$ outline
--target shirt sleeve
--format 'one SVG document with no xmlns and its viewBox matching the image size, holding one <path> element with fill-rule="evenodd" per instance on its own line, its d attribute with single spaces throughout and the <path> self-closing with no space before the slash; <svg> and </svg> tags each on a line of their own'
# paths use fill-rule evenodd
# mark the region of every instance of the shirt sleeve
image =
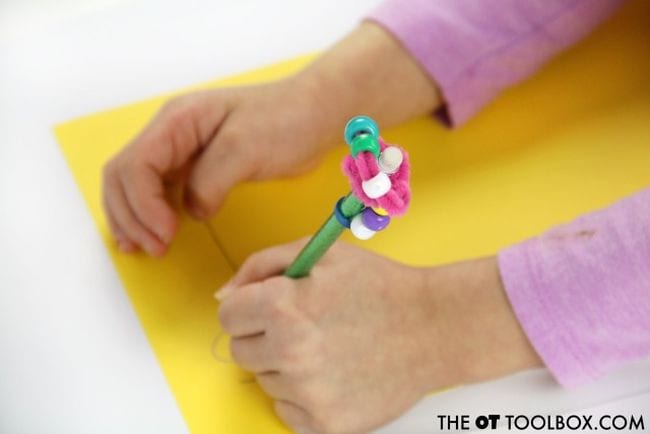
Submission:
<svg viewBox="0 0 650 434">
<path fill-rule="evenodd" d="M 559 226 L 542 235 L 500 251 L 498 260 L 504 286 L 519 321 L 534 347 L 556 379 L 564 386 L 574 386 L 591 380 L 627 363 L 650 356 L 650 188 L 615 203 L 609 208 L 585 215 L 568 224 Z"/>
<path fill-rule="evenodd" d="M 526 78 L 555 54 L 577 41 L 613 12 L 622 0 L 393 0 L 386 0 L 366 17 L 381 25 L 394 35 L 415 58 L 438 86 L 445 103 L 440 112 L 445 122 L 453 126 L 461 125 L 504 89 Z"/>
</svg>

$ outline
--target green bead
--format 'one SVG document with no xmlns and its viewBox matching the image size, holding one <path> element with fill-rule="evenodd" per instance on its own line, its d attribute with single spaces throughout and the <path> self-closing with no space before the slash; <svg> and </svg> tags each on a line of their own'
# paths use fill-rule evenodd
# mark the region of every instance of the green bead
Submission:
<svg viewBox="0 0 650 434">
<path fill-rule="evenodd" d="M 372 152 L 376 158 L 379 158 L 380 152 L 380 146 L 378 140 L 374 136 L 367 134 L 362 134 L 355 137 L 350 145 L 352 157 L 356 157 L 358 153 L 365 151 Z"/>
<path fill-rule="evenodd" d="M 368 134 L 378 138 L 379 136 L 379 129 L 375 121 L 368 116 L 360 115 L 361 116 L 356 116 L 349 120 L 345 127 L 344 133 L 344 137 L 347 144 L 351 145 L 355 137 L 361 134 Z"/>
</svg>

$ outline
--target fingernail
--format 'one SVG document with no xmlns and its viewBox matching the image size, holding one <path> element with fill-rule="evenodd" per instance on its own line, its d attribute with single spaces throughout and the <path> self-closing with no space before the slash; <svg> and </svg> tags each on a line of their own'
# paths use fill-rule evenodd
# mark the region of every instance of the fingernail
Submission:
<svg viewBox="0 0 650 434">
<path fill-rule="evenodd" d="M 214 294 L 214 298 L 219 301 L 222 301 L 231 294 L 234 289 L 234 285 L 232 285 L 231 281 L 229 281 L 217 291 Z"/>
</svg>

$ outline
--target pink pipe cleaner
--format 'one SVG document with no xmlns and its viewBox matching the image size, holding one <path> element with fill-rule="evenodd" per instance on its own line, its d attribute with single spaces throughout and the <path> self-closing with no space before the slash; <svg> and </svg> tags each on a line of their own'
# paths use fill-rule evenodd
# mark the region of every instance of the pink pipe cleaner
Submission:
<svg viewBox="0 0 650 434">
<path fill-rule="evenodd" d="M 410 168 L 408 154 L 401 148 L 399 148 L 403 155 L 403 162 L 396 173 L 388 175 L 391 182 L 391 189 L 383 196 L 376 199 L 372 199 L 367 196 L 363 190 L 361 182 L 369 180 L 378 174 L 380 170 L 377 159 L 371 152 L 366 151 L 360 152 L 354 159 L 350 154 L 343 160 L 342 169 L 350 181 L 351 188 L 355 196 L 367 206 L 376 208 L 379 207 L 383 208 L 390 216 L 401 215 L 405 213 L 410 202 L 411 193 L 409 181 L 410 177 Z M 383 139 L 379 138 L 380 150 L 382 151 L 389 146 Z"/>
</svg>

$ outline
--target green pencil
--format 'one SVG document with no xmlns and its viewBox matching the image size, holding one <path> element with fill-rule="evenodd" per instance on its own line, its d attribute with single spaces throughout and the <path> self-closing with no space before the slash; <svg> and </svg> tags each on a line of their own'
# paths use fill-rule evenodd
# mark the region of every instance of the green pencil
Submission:
<svg viewBox="0 0 650 434">
<path fill-rule="evenodd" d="M 355 175 L 347 169 L 346 173 L 351 179 L 353 186 L 362 196 L 372 200 L 380 198 L 387 194 L 392 188 L 389 175 L 397 172 L 401 165 L 404 157 L 402 151 L 393 146 L 386 147 L 381 153 L 379 130 L 375 122 L 367 116 L 355 116 L 346 125 L 344 135 L 346 141 L 350 147 L 352 157 L 356 168 Z M 369 207 L 351 192 L 337 202 L 333 212 L 285 271 L 284 275 L 293 278 L 306 277 L 314 266 L 347 228 L 351 229 L 354 235 L 361 239 L 368 239 L 377 231 L 384 229 L 391 219 L 387 214 L 381 214 Z M 373 168 L 372 173 L 378 173 L 373 177 L 362 181 L 361 186 L 355 187 L 356 183 L 351 178 L 360 178 L 360 167 L 364 167 L 363 173 L 369 177 L 369 163 Z M 405 211 L 410 194 L 407 194 L 400 208 L 397 212 Z M 364 151 L 375 156 L 369 160 L 367 154 L 362 154 L 359 159 L 355 158 Z"/>
<path fill-rule="evenodd" d="M 300 252 L 291 265 L 285 270 L 284 275 L 293 278 L 299 278 L 307 276 L 312 268 L 344 231 L 346 228 L 338 219 L 334 211 L 321 227 Z M 339 202 L 340 210 L 344 217 L 350 220 L 360 213 L 366 206 L 352 194 L 350 193 Z"/>
</svg>

